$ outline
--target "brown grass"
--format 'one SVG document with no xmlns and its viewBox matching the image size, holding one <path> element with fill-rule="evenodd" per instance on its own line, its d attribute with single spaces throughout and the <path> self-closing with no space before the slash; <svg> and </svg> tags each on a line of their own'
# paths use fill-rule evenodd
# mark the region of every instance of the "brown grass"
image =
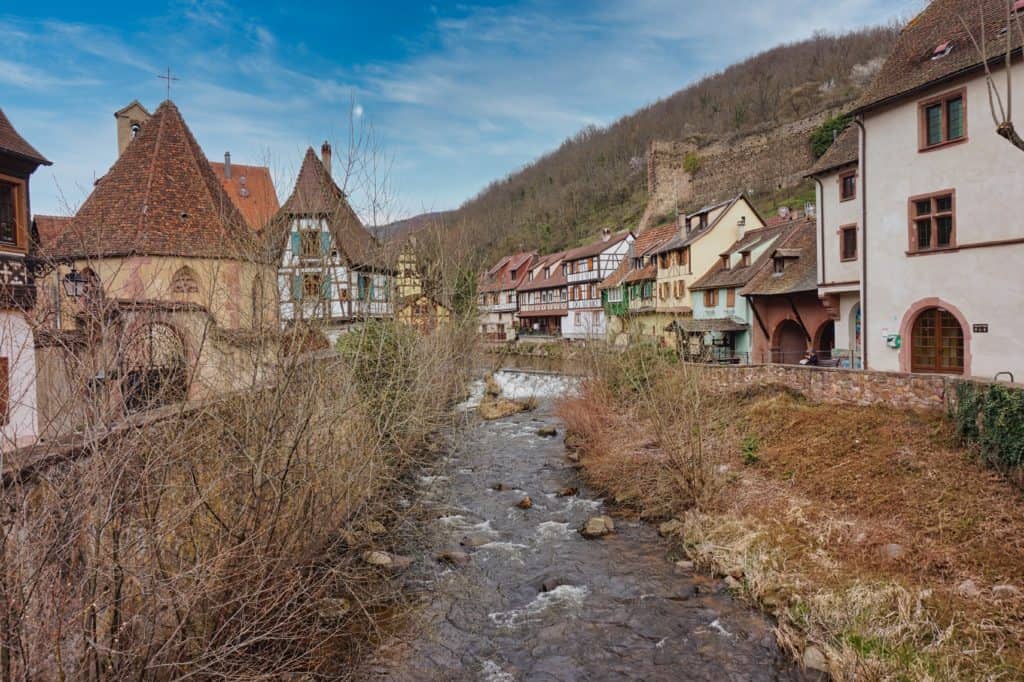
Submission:
<svg viewBox="0 0 1024 682">
<path fill-rule="evenodd" d="M 581 396 L 562 403 L 561 410 L 589 481 L 650 518 L 680 517 L 685 525 L 679 539 L 688 555 L 719 574 L 738 566 L 743 568 L 743 593 L 779 617 L 780 638 L 797 653 L 812 641 L 825 651 L 837 679 L 1019 679 L 1024 673 L 1024 600 L 1019 596 L 999 599 L 990 588 L 1006 583 L 1022 588 L 1020 570 L 1024 563 L 1024 502 L 1014 486 L 955 446 L 944 415 L 871 407 L 836 406 L 813 403 L 789 391 L 771 388 L 718 396 L 703 394 L 703 423 L 715 444 L 715 466 L 720 493 L 698 504 L 672 481 L 673 460 L 665 455 L 646 408 L 650 401 L 612 392 L 599 381 L 591 381 Z M 896 560 L 886 558 L 881 549 L 891 543 L 902 545 L 906 555 Z M 965 599 L 956 588 L 971 579 L 981 592 Z M 666 374 L 683 371 L 665 365 Z"/>
</svg>

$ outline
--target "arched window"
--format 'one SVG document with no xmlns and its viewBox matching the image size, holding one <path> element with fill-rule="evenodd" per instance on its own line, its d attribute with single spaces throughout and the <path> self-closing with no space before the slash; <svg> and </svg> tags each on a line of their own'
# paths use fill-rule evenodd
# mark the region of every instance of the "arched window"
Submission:
<svg viewBox="0 0 1024 682">
<path fill-rule="evenodd" d="M 175 272 L 172 278 L 170 288 L 172 294 L 179 295 L 189 295 L 198 293 L 199 289 L 197 279 L 192 269 L 187 266 L 184 266 Z"/>
<path fill-rule="evenodd" d="M 964 370 L 964 331 L 956 318 L 947 310 L 941 307 L 927 308 L 919 313 L 914 322 L 911 333 L 911 372 L 963 374 Z"/>
</svg>

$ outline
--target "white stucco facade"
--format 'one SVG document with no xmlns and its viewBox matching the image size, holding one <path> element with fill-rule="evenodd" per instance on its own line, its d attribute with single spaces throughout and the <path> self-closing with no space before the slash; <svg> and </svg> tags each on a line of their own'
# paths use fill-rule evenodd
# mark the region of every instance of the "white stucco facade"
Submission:
<svg viewBox="0 0 1024 682">
<path fill-rule="evenodd" d="M 563 265 L 566 269 L 568 301 L 568 314 L 561 319 L 561 333 L 564 338 L 581 340 L 596 339 L 603 339 L 607 332 L 607 319 L 604 309 L 599 285 L 618 268 L 634 240 L 633 234 L 628 234 L 625 238 L 609 243 L 608 247 L 593 255 L 574 259 L 571 252 L 567 255 Z"/>
<path fill-rule="evenodd" d="M 866 363 L 870 369 L 911 371 L 914 322 L 924 310 L 947 311 L 957 319 L 963 333 L 963 374 L 991 379 L 999 372 L 1011 371 L 1019 382 L 1024 375 L 1024 288 L 1020 283 L 1024 267 L 1024 226 L 1021 222 L 1021 206 L 1024 199 L 1024 154 L 996 134 L 990 113 L 984 78 L 977 75 L 940 85 L 891 106 L 864 114 L 861 140 L 862 184 L 866 194 L 862 242 L 862 278 Z M 941 94 L 964 88 L 966 130 L 962 140 L 925 151 L 919 151 L 920 103 Z M 949 247 L 916 254 L 912 242 L 911 198 L 938 193 L 953 195 L 954 243 Z M 1024 111 L 1024 88 L 1014 88 L 1014 111 Z M 1014 83 L 1024 83 L 1024 65 L 1014 65 Z M 995 81 L 1003 83 L 1003 74 L 997 68 Z"/>
<path fill-rule="evenodd" d="M 5 310 L 0 312 L 0 361 L 7 362 L 8 378 L 7 413 L 2 429 L 2 441 L 0 449 L 7 450 L 34 443 L 38 432 L 36 373 L 35 351 L 32 331 L 23 314 L 19 311 Z"/>
</svg>

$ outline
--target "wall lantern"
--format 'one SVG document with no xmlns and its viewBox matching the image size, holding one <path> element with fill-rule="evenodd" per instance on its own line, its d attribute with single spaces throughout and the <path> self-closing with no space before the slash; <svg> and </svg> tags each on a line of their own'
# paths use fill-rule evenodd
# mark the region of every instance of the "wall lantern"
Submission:
<svg viewBox="0 0 1024 682">
<path fill-rule="evenodd" d="M 71 269 L 63 278 L 63 284 L 66 295 L 73 298 L 79 298 L 85 295 L 89 282 L 88 278 L 77 270 L 73 265 Z"/>
</svg>

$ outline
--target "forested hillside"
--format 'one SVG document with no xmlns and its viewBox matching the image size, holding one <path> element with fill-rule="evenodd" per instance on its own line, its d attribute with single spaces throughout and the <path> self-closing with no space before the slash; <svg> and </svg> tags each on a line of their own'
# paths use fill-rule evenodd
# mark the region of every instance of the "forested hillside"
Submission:
<svg viewBox="0 0 1024 682">
<path fill-rule="evenodd" d="M 840 109 L 852 103 L 886 57 L 900 29 L 896 25 L 863 30 L 839 36 L 821 35 L 796 43 L 776 47 L 701 80 L 604 128 L 587 127 L 545 156 L 489 186 L 456 210 L 433 216 L 444 224 L 454 246 L 485 261 L 509 249 L 528 248 L 549 251 L 577 243 L 607 227 L 634 227 L 645 209 L 647 186 L 647 147 L 652 140 L 685 140 L 701 148 L 767 132 L 769 138 L 776 127 L 827 110 Z"/>
</svg>

